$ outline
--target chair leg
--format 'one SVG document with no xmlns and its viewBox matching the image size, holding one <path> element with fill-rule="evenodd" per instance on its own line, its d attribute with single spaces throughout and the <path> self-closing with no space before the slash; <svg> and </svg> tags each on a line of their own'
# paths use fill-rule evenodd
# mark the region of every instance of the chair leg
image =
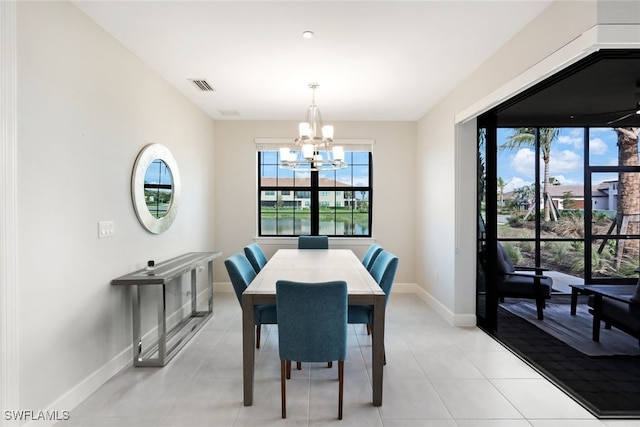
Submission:
<svg viewBox="0 0 640 427">
<path fill-rule="evenodd" d="M 371 324 L 366 324 L 367 335 L 371 335 Z"/>
<path fill-rule="evenodd" d="M 540 299 L 541 298 L 536 299 L 537 316 L 538 320 L 543 320 L 543 309 L 545 305 L 545 303 L 544 298 Z"/>
<path fill-rule="evenodd" d="M 286 418 L 286 380 L 287 372 L 286 374 L 287 369 L 287 365 L 290 361 L 281 360 L 281 406 L 282 418 Z"/>
<path fill-rule="evenodd" d="M 333 364 L 332 366 L 332 361 L 329 361 L 327 364 L 328 369 L 329 368 L 332 368 Z"/>
<path fill-rule="evenodd" d="M 338 419 L 342 421 L 343 415 L 343 400 L 344 378 L 344 361 L 338 361 L 338 366 L 339 388 L 339 400 Z"/>
<path fill-rule="evenodd" d="M 291 377 L 291 361 L 287 361 L 286 364 L 286 379 L 290 379 Z"/>
<path fill-rule="evenodd" d="M 301 370 L 301 363 L 299 360 L 296 364 L 296 368 L 297 370 Z"/>
<path fill-rule="evenodd" d="M 258 349 L 260 348 L 261 332 L 261 325 L 256 325 L 256 349 Z"/>
</svg>

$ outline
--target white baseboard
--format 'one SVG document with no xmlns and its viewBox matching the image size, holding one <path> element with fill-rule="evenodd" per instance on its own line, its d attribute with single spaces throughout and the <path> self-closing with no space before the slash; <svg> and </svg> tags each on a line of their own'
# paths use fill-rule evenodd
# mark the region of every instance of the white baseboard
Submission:
<svg viewBox="0 0 640 427">
<path fill-rule="evenodd" d="M 71 389 L 50 405 L 48 410 L 53 411 L 63 408 L 69 408 L 73 409 L 120 371 L 132 364 L 133 346 L 131 345 Z M 476 315 L 457 315 L 452 312 L 415 283 L 394 283 L 393 293 L 413 293 L 423 300 L 449 323 L 454 326 L 464 327 L 476 325 Z M 214 293 L 225 292 L 234 292 L 231 282 L 215 282 L 214 287 Z M 25 425 L 31 427 L 47 427 L 51 426 L 58 421 L 31 421 Z M 171 315 L 170 319 L 181 313 L 190 313 L 190 301 L 181 308 Z M 157 335 L 157 327 L 154 327 L 143 336 L 147 339 Z M 198 296 L 199 300 L 206 297 L 206 288 Z"/>
<path fill-rule="evenodd" d="M 455 314 L 433 297 L 421 287 L 414 283 L 394 283 L 392 293 L 414 293 L 424 301 L 450 324 L 457 327 L 475 327 L 477 323 L 475 314 Z M 214 285 L 215 292 L 233 292 L 233 288 L 230 282 L 216 282 Z"/>
<path fill-rule="evenodd" d="M 56 411 L 71 410 L 77 406 L 115 375 L 121 370 L 132 363 L 132 346 L 130 346 L 75 386 L 50 405 L 46 412 L 54 413 Z M 53 420 L 49 421 L 41 420 L 33 420 L 24 425 L 30 427 L 47 427 L 52 426 L 59 421 Z"/>
<path fill-rule="evenodd" d="M 133 344 L 131 344 L 120 353 L 71 389 L 50 405 L 47 411 L 54 414 L 57 409 L 57 411 L 73 409 L 120 371 L 133 363 Z M 173 313 L 167 317 L 167 325 L 168 329 L 180 322 L 180 320 L 191 313 L 191 302 L 188 301 Z M 33 420 L 24 425 L 27 427 L 46 427 L 53 426 L 57 421 Z M 143 335 L 143 342 L 153 341 L 157 336 L 157 325 Z M 207 290 L 205 287 L 197 296 L 198 301 L 207 301 Z M 229 291 L 233 291 L 230 282 L 229 284 Z M 225 291 L 216 289 L 216 292 Z"/>
<path fill-rule="evenodd" d="M 214 285 L 214 294 L 217 292 L 235 292 L 231 283 L 232 282 L 215 282 Z"/>
<path fill-rule="evenodd" d="M 421 287 L 414 283 L 394 283 L 393 292 L 404 293 L 414 293 L 423 300 L 450 324 L 457 327 L 475 327 L 477 324 L 476 314 L 455 314 Z"/>
</svg>

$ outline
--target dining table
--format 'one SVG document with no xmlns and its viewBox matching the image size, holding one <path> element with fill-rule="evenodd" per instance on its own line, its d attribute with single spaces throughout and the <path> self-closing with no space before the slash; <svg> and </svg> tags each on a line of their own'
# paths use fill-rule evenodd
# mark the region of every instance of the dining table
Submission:
<svg viewBox="0 0 640 427">
<path fill-rule="evenodd" d="M 357 256 L 349 249 L 279 249 L 260 271 L 242 294 L 243 329 L 243 374 L 244 406 L 253 405 L 254 391 L 255 340 L 255 305 L 276 304 L 276 281 L 283 280 L 314 283 L 338 280 L 344 280 L 348 285 L 348 305 L 365 305 L 372 306 L 373 314 L 373 322 L 371 330 L 372 342 L 372 400 L 374 406 L 382 406 L 384 351 L 385 313 L 385 294 Z"/>
</svg>

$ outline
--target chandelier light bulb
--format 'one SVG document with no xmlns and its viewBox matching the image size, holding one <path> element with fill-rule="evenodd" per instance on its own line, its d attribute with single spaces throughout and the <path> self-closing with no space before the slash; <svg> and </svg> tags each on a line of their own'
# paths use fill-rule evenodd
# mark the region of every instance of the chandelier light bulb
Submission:
<svg viewBox="0 0 640 427">
<path fill-rule="evenodd" d="M 315 148 L 313 144 L 304 144 L 302 147 L 303 157 L 304 159 L 309 160 L 313 159 L 314 157 Z"/>
<path fill-rule="evenodd" d="M 285 162 L 289 161 L 290 155 L 290 149 L 286 147 L 282 147 L 284 148 L 280 148 L 280 159 Z"/>
<path fill-rule="evenodd" d="M 344 159 L 344 151 L 342 146 L 334 146 L 332 149 L 334 161 L 343 161 Z"/>
<path fill-rule="evenodd" d="M 307 118 L 305 122 L 301 122 L 298 127 L 299 137 L 294 140 L 296 148 L 284 147 L 280 149 L 280 167 L 285 169 L 314 171 L 343 169 L 348 166 L 344 159 L 344 150 L 342 146 L 333 146 L 334 129 L 333 125 L 323 125 L 322 117 L 319 109 L 315 102 L 315 90 L 319 87 L 319 83 L 311 83 L 307 86 L 313 90 L 312 101 L 307 111 Z"/>
<path fill-rule="evenodd" d="M 332 125 L 326 125 L 322 127 L 322 133 L 324 138 L 328 140 L 333 140 L 333 130 L 334 130 Z"/>
<path fill-rule="evenodd" d="M 311 136 L 311 131 L 310 124 L 307 122 L 301 122 L 299 125 L 299 134 L 300 138 L 310 138 Z"/>
</svg>

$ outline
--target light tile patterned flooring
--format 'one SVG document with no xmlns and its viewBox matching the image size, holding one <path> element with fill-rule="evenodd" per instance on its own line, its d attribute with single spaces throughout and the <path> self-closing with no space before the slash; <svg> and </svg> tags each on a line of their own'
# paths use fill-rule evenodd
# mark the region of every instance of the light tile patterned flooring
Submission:
<svg viewBox="0 0 640 427">
<path fill-rule="evenodd" d="M 288 386 L 288 417 L 284 421 L 280 416 L 279 360 L 277 346 L 277 327 L 263 326 L 261 349 L 257 351 L 254 406 L 244 407 L 242 401 L 241 311 L 235 295 L 230 292 L 215 293 L 214 316 L 168 365 L 162 368 L 125 368 L 74 409 L 69 420 L 57 423 L 60 427 L 153 426 L 265 426 L 278 425 L 319 426 L 324 425 L 406 427 L 558 427 L 639 426 L 640 420 L 599 420 L 494 340 L 477 328 L 459 328 L 450 326 L 423 301 L 414 294 L 392 294 L 387 309 L 386 345 L 387 363 L 385 367 L 383 405 L 375 408 L 371 402 L 371 342 L 363 325 L 350 325 L 345 373 L 344 420 L 337 421 L 337 364 L 330 370 L 323 364 L 303 364 L 302 371 L 293 370 Z"/>
</svg>

